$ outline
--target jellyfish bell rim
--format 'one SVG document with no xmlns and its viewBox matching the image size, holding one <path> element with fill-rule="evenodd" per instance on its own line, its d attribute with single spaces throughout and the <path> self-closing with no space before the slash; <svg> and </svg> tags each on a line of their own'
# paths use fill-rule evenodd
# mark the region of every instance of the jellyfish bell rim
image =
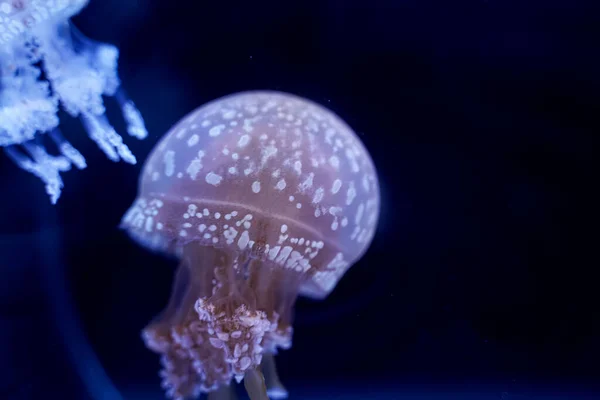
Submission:
<svg viewBox="0 0 600 400">
<path fill-rule="evenodd" d="M 135 225 L 135 217 L 133 216 L 137 208 L 136 203 L 140 203 L 140 197 L 137 197 L 133 204 L 123 218 L 119 226 L 132 240 L 145 249 L 151 252 L 162 254 L 168 257 L 174 257 L 180 260 L 183 256 L 183 249 L 187 244 L 195 243 L 199 246 L 206 247 L 212 247 L 216 249 L 224 249 L 241 255 L 244 251 L 237 249 L 235 244 L 233 245 L 229 244 L 223 245 L 222 242 L 216 244 L 201 240 L 199 237 L 180 237 L 174 229 L 166 229 L 159 232 L 154 231 L 151 233 L 146 232 L 140 225 Z M 327 297 L 335 287 L 341 278 L 343 274 L 337 277 L 334 285 L 326 289 L 313 280 L 315 269 L 312 273 L 308 274 L 302 283 L 299 288 L 299 294 L 305 297 L 316 299 L 323 299 Z M 325 246 L 333 253 L 342 253 L 343 251 L 336 243 L 329 241 L 325 238 L 321 238 Z M 262 254 L 258 256 L 252 252 L 248 252 L 249 257 L 255 259 L 259 259 L 277 268 L 284 268 L 279 266 L 274 261 L 266 259 L 266 254 Z M 354 259 L 349 262 L 348 269 L 358 261 L 365 254 L 372 237 L 367 242 L 367 247 Z M 253 210 L 253 214 L 257 213 L 262 214 L 261 210 Z M 272 218 L 272 216 L 260 215 L 264 218 Z M 188 202 L 177 201 L 182 205 Z M 299 223 L 296 222 L 289 222 L 290 225 Z M 142 199 L 143 204 L 148 202 L 144 199 Z M 194 203 L 194 198 L 188 200 Z M 202 204 L 201 199 L 196 202 Z"/>
<path fill-rule="evenodd" d="M 138 226 L 134 225 L 130 213 L 135 210 L 136 204 L 140 201 L 140 197 L 136 197 L 135 201 L 123 218 L 119 226 L 131 239 L 144 249 L 170 257 L 181 259 L 183 255 L 183 248 L 187 245 L 195 242 L 200 246 L 206 246 L 221 249 L 230 245 L 226 245 L 202 242 L 197 238 L 181 238 L 172 230 L 148 233 Z M 345 272 L 362 259 L 368 251 L 375 237 L 376 231 L 375 229 L 372 234 L 365 243 L 362 250 L 358 255 L 348 262 L 348 267 L 337 278 L 331 287 L 326 288 L 318 284 L 314 279 L 313 274 L 309 274 L 299 288 L 299 295 L 316 300 L 321 300 L 326 298 L 338 284 Z M 337 244 L 323 238 L 325 245 L 336 253 L 342 251 Z M 233 246 L 228 249 L 235 252 L 239 251 Z M 250 258 L 258 258 L 250 252 Z M 189 199 L 189 201 L 194 201 L 194 199 Z M 379 217 L 379 207 L 377 211 Z"/>
</svg>

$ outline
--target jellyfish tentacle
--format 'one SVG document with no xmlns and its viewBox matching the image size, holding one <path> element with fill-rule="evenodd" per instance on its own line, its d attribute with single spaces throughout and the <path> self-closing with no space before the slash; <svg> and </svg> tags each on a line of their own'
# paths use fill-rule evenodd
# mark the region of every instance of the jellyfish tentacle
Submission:
<svg viewBox="0 0 600 400">
<path fill-rule="evenodd" d="M 49 132 L 49 136 L 59 149 L 60 153 L 66 157 L 69 161 L 79 169 L 83 169 L 87 167 L 85 159 L 81 153 L 69 142 L 65 139 L 58 127 Z"/>
<path fill-rule="evenodd" d="M 256 310 L 256 296 L 249 286 L 244 276 L 244 265 L 248 263 L 242 259 L 240 263 L 240 257 L 236 257 L 233 263 L 233 268 L 227 267 L 226 263 L 215 268 L 215 280 L 217 281 L 215 285 L 215 290 L 209 301 L 222 311 L 229 315 L 233 315 L 238 308 L 243 305 L 252 310 Z"/>
<path fill-rule="evenodd" d="M 122 138 L 107 121 L 106 117 L 102 115 L 99 116 L 85 111 L 82 115 L 82 120 L 90 138 L 95 141 L 100 148 L 107 156 L 112 161 L 118 162 L 121 159 L 130 164 L 136 164 L 136 158 L 125 143 L 123 142 Z"/>
<path fill-rule="evenodd" d="M 120 85 L 115 92 L 115 98 L 121 109 L 122 114 L 127 126 L 127 131 L 129 135 L 137 138 L 138 139 L 143 139 L 147 137 L 148 133 L 141 113 L 137 108 L 134 103 L 126 94 L 123 88 Z"/>
<path fill-rule="evenodd" d="M 186 360 L 182 362 L 181 358 L 172 351 L 160 358 L 163 368 L 158 375 L 163 379 L 161 385 L 166 391 L 167 397 L 176 400 L 183 400 L 189 398 L 196 398 L 201 394 L 199 382 L 199 378 L 192 364 L 192 360 Z"/>
<path fill-rule="evenodd" d="M 63 185 L 63 181 L 59 173 L 69 170 L 71 165 L 69 160 L 62 156 L 53 156 L 47 153 L 42 143 L 34 139 L 29 142 L 23 143 L 23 149 L 28 153 L 29 157 L 19 151 L 13 146 L 4 149 L 9 158 L 22 169 L 33 174 L 42 180 L 45 184 L 46 191 L 50 198 L 52 204 L 55 204 L 60 196 Z"/>
<path fill-rule="evenodd" d="M 288 397 L 288 392 L 281 382 L 277 372 L 275 360 L 274 355 L 269 353 L 265 353 L 262 360 L 261 367 L 267 389 L 267 393 L 271 400 L 275 400 L 284 399 Z"/>
<path fill-rule="evenodd" d="M 265 380 L 263 375 L 261 371 L 257 369 L 254 368 L 247 370 L 244 376 L 244 385 L 247 392 L 251 400 L 269 400 L 267 392 L 267 388 L 265 384 Z"/>
<path fill-rule="evenodd" d="M 184 300 L 184 298 L 190 284 L 189 279 L 189 271 L 183 260 L 177 269 L 173 283 L 170 298 L 164 310 L 156 316 L 150 324 L 146 327 L 142 333 L 143 337 L 146 337 L 150 331 L 154 332 L 162 329 L 163 333 L 162 337 L 169 334 L 170 328 L 168 328 L 168 323 L 174 319 L 176 314 Z"/>
</svg>

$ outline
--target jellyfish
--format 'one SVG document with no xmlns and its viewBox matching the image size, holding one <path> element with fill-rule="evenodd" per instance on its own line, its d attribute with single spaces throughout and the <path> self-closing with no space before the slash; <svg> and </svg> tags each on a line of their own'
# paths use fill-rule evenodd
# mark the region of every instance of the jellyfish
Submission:
<svg viewBox="0 0 600 400">
<path fill-rule="evenodd" d="M 5 152 L 18 166 L 40 178 L 53 204 L 59 199 L 63 183 L 59 173 L 69 170 L 73 164 L 78 170 L 86 167 L 85 159 L 79 151 L 67 141 L 58 128 L 59 120 L 57 115 L 60 106 L 71 116 L 80 118 L 89 136 L 102 149 L 109 159 L 135 164 L 136 158 L 106 118 L 102 96 L 114 96 L 122 111 L 129 135 L 142 139 L 148 135 L 141 114 L 122 89 L 117 70 L 118 51 L 116 47 L 86 38 L 68 19 L 87 5 L 89 0 L 0 0 L 0 146 L 4 147 Z M 60 154 L 54 156 L 48 152 L 41 135 L 46 132 Z"/>
<path fill-rule="evenodd" d="M 365 253 L 374 235 L 379 213 L 379 188 L 375 168 L 368 152 L 352 129 L 331 111 L 309 100 L 281 92 L 256 91 L 230 95 L 201 106 L 178 122 L 159 142 L 147 160 L 141 173 L 137 198 L 122 219 L 122 227 L 137 242 L 150 250 L 171 255 L 179 260 L 171 297 L 165 309 L 142 332 L 147 347 L 161 356 L 162 385 L 172 399 L 193 398 L 204 392 L 209 392 L 209 399 L 229 400 L 234 380 L 243 383 L 252 400 L 285 398 L 287 393 L 278 376 L 274 359 L 279 350 L 291 348 L 293 308 L 298 295 L 321 299 L 330 293 L 347 269 Z"/>
</svg>

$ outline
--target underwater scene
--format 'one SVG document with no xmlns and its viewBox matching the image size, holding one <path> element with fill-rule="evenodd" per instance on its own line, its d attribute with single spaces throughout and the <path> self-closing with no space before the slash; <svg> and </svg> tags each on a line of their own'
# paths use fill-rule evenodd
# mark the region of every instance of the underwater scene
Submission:
<svg viewBox="0 0 600 400">
<path fill-rule="evenodd" d="M 103 0 L 0 0 L 0 289 L 0 400 L 58 399 L 65 400 L 278 400 L 525 400 L 600 399 L 600 319 L 596 273 L 598 261 L 592 152 L 600 127 L 600 5 L 584 1 L 307 0 L 303 1 Z"/>
</svg>

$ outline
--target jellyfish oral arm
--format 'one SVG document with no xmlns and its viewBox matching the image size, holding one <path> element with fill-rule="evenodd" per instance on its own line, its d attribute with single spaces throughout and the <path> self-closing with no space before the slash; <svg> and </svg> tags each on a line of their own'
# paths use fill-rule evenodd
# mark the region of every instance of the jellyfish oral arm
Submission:
<svg viewBox="0 0 600 400">
<path fill-rule="evenodd" d="M 245 375 L 244 381 L 244 385 L 249 396 L 251 400 L 269 400 L 267 393 L 267 389 L 265 383 L 264 377 L 260 371 L 256 369 L 249 369 Z"/>
<path fill-rule="evenodd" d="M 109 159 L 135 164 L 137 160 L 106 118 L 102 96 L 114 96 L 122 111 L 128 134 L 142 140 L 147 134 L 141 114 L 123 91 L 117 72 L 118 51 L 116 47 L 88 39 L 67 20 L 87 4 L 89 0 L 67 0 L 59 2 L 48 0 L 26 0 L 12 1 L 0 0 L 0 146 L 4 147 L 9 157 L 21 168 L 37 176 L 44 182 L 52 203 L 57 202 L 63 184 L 59 173 L 69 169 L 64 163 L 72 164 L 80 169 L 85 167 L 83 156 L 56 130 L 60 122 L 57 115 L 60 106 L 73 117 L 80 117 L 89 136 L 104 151 Z M 32 141 L 37 136 L 49 132 L 61 153 L 58 157 L 51 157 L 42 141 Z"/>
<path fill-rule="evenodd" d="M 253 399 L 268 399 L 262 376 L 262 369 L 267 374 L 270 392 L 275 393 L 275 398 L 282 398 L 280 394 L 287 393 L 279 381 L 272 356 L 263 363 L 263 355 L 275 353 L 277 347 L 288 348 L 291 342 L 291 315 L 300 279 L 283 279 L 285 272 L 277 273 L 272 266 L 223 250 L 190 244 L 183 251 L 182 262 L 177 273 L 171 301 L 164 312 L 144 330 L 144 338 L 148 347 L 163 356 L 163 384 L 171 393 L 183 396 L 198 392 L 210 392 L 227 385 L 233 378 L 240 382 L 243 378 Z M 193 371 L 195 384 L 191 386 L 183 385 L 192 379 L 181 371 Z M 296 288 L 287 286 L 293 281 L 297 281 Z"/>
</svg>

